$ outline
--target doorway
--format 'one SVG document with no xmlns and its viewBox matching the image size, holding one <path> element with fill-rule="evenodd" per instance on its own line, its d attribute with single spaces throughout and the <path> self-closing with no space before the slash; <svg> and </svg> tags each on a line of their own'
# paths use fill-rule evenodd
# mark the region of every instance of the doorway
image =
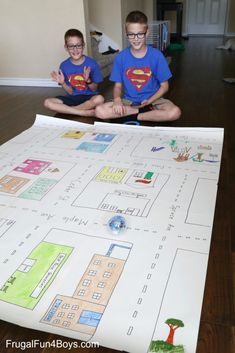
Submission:
<svg viewBox="0 0 235 353">
<path fill-rule="evenodd" d="M 228 0 L 187 0 L 187 21 L 188 25 L 187 31 L 189 35 L 224 35 L 225 31 L 227 4 Z"/>
</svg>

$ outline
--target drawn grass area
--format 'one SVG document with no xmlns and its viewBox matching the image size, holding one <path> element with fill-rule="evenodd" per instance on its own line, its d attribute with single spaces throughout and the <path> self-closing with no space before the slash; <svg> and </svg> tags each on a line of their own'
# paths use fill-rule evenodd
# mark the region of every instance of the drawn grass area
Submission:
<svg viewBox="0 0 235 353">
<path fill-rule="evenodd" d="M 5 283 L 0 291 L 0 300 L 26 308 L 33 309 L 52 282 L 61 268 L 67 260 L 73 249 L 72 247 L 61 245 L 45 242 L 41 242 L 29 255 L 24 261 Z"/>
<path fill-rule="evenodd" d="M 154 353 L 184 353 L 184 349 L 183 345 L 178 345 L 176 346 L 168 343 L 164 341 L 158 340 L 160 341 L 153 341 L 151 342 L 149 352 Z"/>
</svg>

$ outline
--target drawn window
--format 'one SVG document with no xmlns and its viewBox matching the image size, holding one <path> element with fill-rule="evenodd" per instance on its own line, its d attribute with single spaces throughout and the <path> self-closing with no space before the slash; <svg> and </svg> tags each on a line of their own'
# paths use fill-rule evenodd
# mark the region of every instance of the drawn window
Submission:
<svg viewBox="0 0 235 353">
<path fill-rule="evenodd" d="M 104 288 L 106 284 L 104 283 L 106 282 L 99 282 L 97 285 L 97 287 L 102 288 Z"/>
<path fill-rule="evenodd" d="M 98 272 L 94 270 L 90 270 L 88 273 L 88 275 L 93 276 L 95 276 L 97 273 Z"/>
<path fill-rule="evenodd" d="M 77 305 L 72 305 L 71 310 L 78 310 L 79 308 L 79 306 Z"/>
<path fill-rule="evenodd" d="M 33 266 L 35 262 L 36 261 L 28 258 L 26 259 L 25 259 L 23 263 L 22 263 L 18 269 L 19 271 L 24 272 L 25 272 L 25 273 L 30 271 L 30 270 Z"/>
<path fill-rule="evenodd" d="M 143 171 L 135 171 L 134 175 L 133 175 L 136 179 L 137 177 L 140 178 L 143 176 Z"/>
<path fill-rule="evenodd" d="M 68 319 L 73 319 L 75 316 L 75 314 L 73 313 L 69 313 L 67 316 Z"/>
<path fill-rule="evenodd" d="M 101 264 L 101 260 L 96 260 L 92 263 L 95 265 L 100 265 Z"/>
<path fill-rule="evenodd" d="M 82 284 L 84 286 L 88 287 L 90 285 L 91 281 L 92 280 L 85 279 Z"/>
<path fill-rule="evenodd" d="M 62 325 L 65 327 L 69 327 L 70 326 L 70 322 L 68 321 L 63 321 Z"/>
<path fill-rule="evenodd" d="M 86 290 L 82 289 L 78 291 L 78 296 L 84 296 L 85 292 L 85 291 Z"/>
<path fill-rule="evenodd" d="M 101 206 L 102 209 L 108 209 L 109 208 L 109 204 L 103 203 Z"/>
<path fill-rule="evenodd" d="M 79 324 L 82 324 L 90 326 L 97 327 L 102 316 L 102 314 L 97 312 L 85 310 L 83 311 L 82 311 L 81 315 L 78 321 Z"/>
<path fill-rule="evenodd" d="M 111 276 L 111 272 L 106 271 L 103 273 L 103 277 L 108 278 Z"/>
<path fill-rule="evenodd" d="M 57 315 L 57 317 L 63 317 L 64 316 L 64 312 L 59 312 Z"/>
<path fill-rule="evenodd" d="M 116 266 L 116 264 L 111 262 L 109 264 L 108 262 L 108 267 L 112 268 Z"/>
<path fill-rule="evenodd" d="M 65 309 L 69 309 L 70 308 L 70 304 L 66 304 L 66 303 L 62 305 L 62 308 Z"/>
<path fill-rule="evenodd" d="M 101 297 L 101 293 L 94 292 L 92 296 L 93 299 L 99 300 Z"/>
<path fill-rule="evenodd" d="M 59 319 L 55 319 L 54 321 L 53 319 L 53 324 L 59 324 L 60 322 L 60 320 Z"/>
</svg>

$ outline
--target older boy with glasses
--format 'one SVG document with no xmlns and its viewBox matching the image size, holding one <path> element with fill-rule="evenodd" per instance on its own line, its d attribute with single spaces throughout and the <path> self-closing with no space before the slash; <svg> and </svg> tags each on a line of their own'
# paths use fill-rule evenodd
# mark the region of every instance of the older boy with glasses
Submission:
<svg viewBox="0 0 235 353">
<path fill-rule="evenodd" d="M 114 96 L 113 102 L 108 102 L 96 107 L 96 116 L 102 119 L 110 119 L 123 117 L 127 117 L 133 120 L 136 118 L 140 121 L 151 121 L 156 122 L 177 120 L 180 116 L 181 112 L 179 108 L 169 100 L 162 98 L 169 88 L 168 79 L 172 76 L 165 58 L 163 54 L 157 49 L 147 45 L 146 40 L 149 33 L 147 16 L 143 13 L 139 11 L 133 11 L 126 17 L 126 33 L 130 46 L 119 53 L 115 59 L 110 77 L 110 80 L 114 82 L 113 96 Z"/>
<path fill-rule="evenodd" d="M 65 50 L 69 53 L 69 58 L 62 62 L 58 71 L 53 71 L 51 74 L 52 79 L 62 86 L 66 93 L 64 96 L 58 96 L 55 98 L 47 98 L 44 103 L 45 107 L 56 112 L 61 113 L 84 116 L 95 116 L 95 107 L 105 101 L 102 96 L 97 93 L 98 84 L 104 80 L 99 67 L 95 60 L 83 54 L 85 44 L 83 35 L 78 29 L 69 29 L 65 34 L 64 38 L 65 42 Z"/>
</svg>

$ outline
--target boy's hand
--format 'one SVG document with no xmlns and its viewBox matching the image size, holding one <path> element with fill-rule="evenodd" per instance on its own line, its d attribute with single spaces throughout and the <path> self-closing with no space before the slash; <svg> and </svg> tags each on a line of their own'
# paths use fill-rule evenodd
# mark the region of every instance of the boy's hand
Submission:
<svg viewBox="0 0 235 353">
<path fill-rule="evenodd" d="M 117 101 L 115 102 L 114 100 L 113 107 L 113 113 L 116 114 L 121 115 L 119 116 L 125 115 L 126 111 L 126 109 L 125 105 L 123 105 L 122 101 Z"/>
<path fill-rule="evenodd" d="M 51 76 L 53 80 L 57 82 L 58 84 L 63 85 L 65 81 L 64 76 L 61 70 L 57 71 L 55 71 L 51 72 Z"/>
<path fill-rule="evenodd" d="M 142 101 L 140 106 L 138 107 L 140 108 L 145 106 L 149 104 L 150 104 L 148 100 L 147 99 Z"/>
<path fill-rule="evenodd" d="M 84 66 L 84 77 L 85 81 L 88 81 L 90 75 L 91 69 L 92 68 Z"/>
</svg>

